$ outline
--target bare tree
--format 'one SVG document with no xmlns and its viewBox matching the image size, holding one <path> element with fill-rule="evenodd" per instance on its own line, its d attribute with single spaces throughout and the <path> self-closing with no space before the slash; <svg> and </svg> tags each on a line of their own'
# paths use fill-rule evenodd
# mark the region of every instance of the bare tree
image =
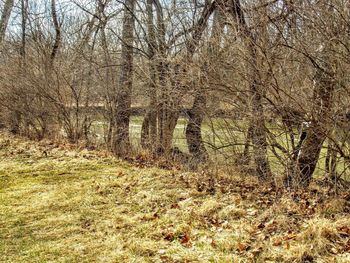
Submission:
<svg viewBox="0 0 350 263">
<path fill-rule="evenodd" d="M 199 161 L 204 161 L 208 158 L 206 149 L 203 141 L 201 132 L 202 132 L 201 126 L 203 121 L 206 105 L 206 99 L 205 90 L 196 89 L 193 103 L 192 107 L 189 112 L 189 121 L 187 125 L 186 132 L 186 139 L 188 146 L 189 152 Z M 216 8 L 217 6 L 216 1 L 211 2 L 207 1 L 203 9 L 201 16 L 193 30 L 192 35 L 190 39 L 187 43 L 187 60 L 191 61 L 194 53 L 203 33 L 207 25 L 209 18 Z M 213 32 L 212 35 L 216 38 L 219 33 L 221 25 L 218 25 L 221 18 L 219 14 L 217 14 Z"/>
<path fill-rule="evenodd" d="M 51 0 L 51 11 L 52 19 L 55 30 L 55 37 L 54 44 L 52 48 L 51 55 L 50 54 L 51 64 L 55 60 L 59 47 L 61 40 L 61 31 L 60 22 L 59 24 L 56 8 L 56 2 L 55 0 Z"/>
<path fill-rule="evenodd" d="M 121 1 L 97 0 L 93 3 L 71 0 L 62 2 L 47 0 L 40 6 L 29 0 L 18 0 L 18 8 L 13 8 L 15 2 L 6 0 L 3 6 L 0 23 L 1 40 L 4 44 L 5 28 L 11 24 L 11 36 L 1 50 L 0 93 L 1 120 L 11 131 L 36 139 L 58 136 L 74 143 L 106 147 L 120 157 L 127 157 L 139 144 L 155 158 L 170 159 L 177 155 L 193 169 L 201 162 L 256 175 L 261 179 L 273 180 L 275 175 L 286 174 L 286 185 L 308 185 L 314 174 L 324 168 L 328 178 L 339 178 L 347 176 L 350 163 L 350 141 L 348 137 L 349 126 L 343 117 L 350 111 L 349 72 L 349 10 L 343 1 L 271 1 L 207 0 L 187 1 L 131 0 Z"/>
<path fill-rule="evenodd" d="M 124 16 L 122 38 L 121 63 L 117 94 L 115 103 L 116 105 L 116 119 L 115 123 L 116 127 L 115 131 L 114 152 L 119 156 L 124 156 L 130 152 L 129 124 L 130 122 L 131 93 L 132 89 L 133 56 L 134 26 L 135 18 L 134 16 L 135 0 L 126 0 L 124 6 Z"/>
<path fill-rule="evenodd" d="M 263 101 L 264 94 L 263 87 L 260 86 L 259 76 L 257 42 L 257 36 L 250 31 L 246 22 L 243 11 L 239 0 L 235 0 L 232 9 L 234 17 L 247 42 L 247 47 L 250 60 L 248 61 L 250 68 L 251 79 L 250 82 L 250 90 L 252 98 L 252 116 L 249 131 L 251 131 L 251 136 L 254 148 L 254 156 L 257 175 L 262 179 L 266 179 L 270 178 L 271 174 L 270 168 L 267 155 L 267 146 L 266 131 L 264 117 L 264 109 L 262 99 Z"/>
<path fill-rule="evenodd" d="M 149 93 L 150 102 L 148 111 L 145 116 L 142 127 L 141 138 L 141 145 L 145 148 L 147 148 L 153 151 L 157 148 L 158 143 L 157 132 L 157 91 L 156 87 L 157 83 L 156 68 L 156 63 L 155 63 L 157 47 L 156 40 L 156 35 L 154 21 L 154 0 L 147 0 L 146 6 L 147 16 L 147 33 L 149 68 L 149 88 L 148 95 Z"/>
<path fill-rule="evenodd" d="M 1 45 L 5 37 L 6 30 L 8 25 L 9 19 L 11 15 L 12 9 L 14 4 L 14 0 L 6 0 L 4 4 L 4 7 L 1 15 L 0 22 L 0 45 Z"/>
</svg>

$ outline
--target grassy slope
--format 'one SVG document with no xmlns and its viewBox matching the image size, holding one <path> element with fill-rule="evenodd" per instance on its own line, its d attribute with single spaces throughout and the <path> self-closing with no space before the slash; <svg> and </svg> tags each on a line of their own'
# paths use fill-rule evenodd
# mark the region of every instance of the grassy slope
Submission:
<svg viewBox="0 0 350 263">
<path fill-rule="evenodd" d="M 301 194 L 293 201 L 290 195 L 276 193 L 251 179 L 244 181 L 232 180 L 223 184 L 214 196 L 195 191 L 196 174 L 161 170 L 154 168 L 138 168 L 98 153 L 71 150 L 46 143 L 34 143 L 0 134 L 0 262 L 252 262 L 301 262 L 312 258 L 321 262 L 350 262 L 350 219 L 344 211 L 349 204 L 340 199 L 323 199 L 319 195 Z M 48 157 L 43 154 L 44 150 L 48 151 Z"/>
</svg>

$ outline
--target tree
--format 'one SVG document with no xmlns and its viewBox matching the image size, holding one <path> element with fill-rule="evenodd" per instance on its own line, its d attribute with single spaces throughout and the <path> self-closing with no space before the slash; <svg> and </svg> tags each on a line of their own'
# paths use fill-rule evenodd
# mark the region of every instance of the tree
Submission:
<svg viewBox="0 0 350 263">
<path fill-rule="evenodd" d="M 129 125 L 130 121 L 131 94 L 132 90 L 133 54 L 134 30 L 135 16 L 134 17 L 135 0 L 126 0 L 124 6 L 124 15 L 122 35 L 121 39 L 122 43 L 120 69 L 117 94 L 115 103 L 116 105 L 116 109 L 115 126 L 116 124 L 115 132 L 114 151 L 117 156 L 126 156 L 130 151 Z"/>
<path fill-rule="evenodd" d="M 147 18 L 147 35 L 149 74 L 149 88 L 148 93 L 150 100 L 148 112 L 146 114 L 142 125 L 141 140 L 141 145 L 145 148 L 150 150 L 153 152 L 158 147 L 157 128 L 157 91 L 156 87 L 157 83 L 157 72 L 155 59 L 156 59 L 157 50 L 156 35 L 154 21 L 154 0 L 147 0 L 146 6 Z"/>
<path fill-rule="evenodd" d="M 248 63 L 250 68 L 250 73 L 251 77 L 250 84 L 250 89 L 252 100 L 252 115 L 248 130 L 250 131 L 254 149 L 254 158 L 256 166 L 256 173 L 260 179 L 271 179 L 271 172 L 267 155 L 267 146 L 266 131 L 264 117 L 263 99 L 264 95 L 263 87 L 261 87 L 259 79 L 259 69 L 257 43 L 257 35 L 254 35 L 249 29 L 239 0 L 235 0 L 232 9 L 233 15 L 238 24 L 238 26 L 244 37 L 247 44 L 247 48 L 249 53 L 249 59 Z"/>
<path fill-rule="evenodd" d="M 206 160 L 208 156 L 203 140 L 201 132 L 202 131 L 201 127 L 204 117 L 205 110 L 206 106 L 206 99 L 205 90 L 201 89 L 195 88 L 195 94 L 193 103 L 188 115 L 188 123 L 186 129 L 186 139 L 189 151 L 192 155 L 196 162 L 202 162 Z M 213 2 L 206 1 L 205 5 L 202 12 L 201 16 L 193 30 L 193 33 L 190 39 L 186 44 L 187 48 L 187 60 L 191 61 L 199 41 L 200 41 L 203 32 L 207 25 L 209 18 L 214 11 L 217 7 L 216 1 L 211 1 Z M 221 15 L 217 13 L 214 27 L 212 35 L 213 35 L 213 38 L 217 38 L 220 30 L 221 25 L 217 25 L 221 19 Z"/>
<path fill-rule="evenodd" d="M 1 15 L 0 22 L 0 46 L 1 46 L 5 37 L 6 30 L 8 25 L 9 19 L 11 15 L 12 9 L 14 4 L 14 0 L 6 0 L 4 4 L 4 7 Z"/>
</svg>

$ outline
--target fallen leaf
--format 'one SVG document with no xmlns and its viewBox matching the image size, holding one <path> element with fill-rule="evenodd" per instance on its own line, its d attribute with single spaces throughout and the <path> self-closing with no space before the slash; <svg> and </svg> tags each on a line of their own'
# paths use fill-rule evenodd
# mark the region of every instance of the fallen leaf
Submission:
<svg viewBox="0 0 350 263">
<path fill-rule="evenodd" d="M 265 224 L 263 223 L 259 223 L 257 226 L 258 229 L 261 229 L 265 228 Z"/>
<path fill-rule="evenodd" d="M 180 209 L 180 207 L 178 203 L 173 203 L 175 204 L 171 204 L 171 209 Z"/>
<path fill-rule="evenodd" d="M 246 251 L 247 250 L 249 246 L 247 244 L 241 243 L 239 242 L 237 245 L 237 250 L 240 252 Z"/>
<path fill-rule="evenodd" d="M 282 239 L 286 241 L 287 240 L 292 240 L 293 238 L 293 240 L 298 236 L 295 234 L 291 233 L 289 234 Z"/>
<path fill-rule="evenodd" d="M 287 241 L 285 245 L 286 249 L 290 249 L 290 243 L 288 242 Z"/>
<path fill-rule="evenodd" d="M 282 240 L 278 239 L 277 239 L 273 242 L 273 246 L 280 246 L 282 244 Z"/>
<path fill-rule="evenodd" d="M 339 232 L 339 234 L 347 236 L 350 236 L 350 228 L 347 226 L 340 226 L 342 227 L 338 227 L 337 229 Z"/>
<path fill-rule="evenodd" d="M 164 239 L 168 241 L 173 241 L 175 236 L 174 237 L 174 233 L 173 232 L 169 232 L 164 235 Z"/>
<path fill-rule="evenodd" d="M 190 237 L 188 233 L 185 233 L 185 234 L 181 236 L 181 241 L 180 239 L 181 244 L 185 244 L 189 243 L 190 239 Z"/>
<path fill-rule="evenodd" d="M 213 238 L 211 241 L 211 246 L 214 248 L 218 247 L 217 246 L 217 244 L 215 240 Z"/>
<path fill-rule="evenodd" d="M 118 176 L 116 177 L 120 177 L 124 176 L 124 175 L 123 171 L 118 171 L 116 175 Z"/>
</svg>

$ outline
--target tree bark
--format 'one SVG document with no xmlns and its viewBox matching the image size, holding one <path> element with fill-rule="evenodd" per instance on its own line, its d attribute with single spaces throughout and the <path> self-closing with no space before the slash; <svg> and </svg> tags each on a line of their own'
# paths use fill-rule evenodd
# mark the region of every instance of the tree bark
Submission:
<svg viewBox="0 0 350 263">
<path fill-rule="evenodd" d="M 5 4 L 4 5 L 3 11 L 1 15 L 0 24 L 0 46 L 1 46 L 4 40 L 6 31 L 13 7 L 14 3 L 14 0 L 6 0 Z"/>
<path fill-rule="evenodd" d="M 213 73 L 210 65 L 216 61 L 219 48 L 220 48 L 221 36 L 224 28 L 225 18 L 224 9 L 225 11 L 225 3 L 222 1 L 216 3 L 216 8 L 214 12 L 214 16 L 212 29 L 211 36 L 209 40 L 208 50 L 207 55 L 207 61 L 204 62 L 203 73 L 203 78 L 205 78 L 204 89 L 198 90 L 196 91 L 194 100 L 193 105 L 189 113 L 189 121 L 186 130 L 186 138 L 189 151 L 193 156 L 193 159 L 197 162 L 205 162 L 208 158 L 208 154 L 206 149 L 204 143 L 201 132 L 202 123 L 204 119 L 207 102 L 207 96 L 208 83 L 206 75 L 210 77 Z"/>
<path fill-rule="evenodd" d="M 206 95 L 202 93 L 198 93 L 194 99 L 193 105 L 189 112 L 189 121 L 186 128 L 186 139 L 188 147 L 190 154 L 192 154 L 194 159 L 198 162 L 202 162 L 208 159 L 208 155 L 206 149 L 204 145 L 201 133 L 201 126 L 204 118 L 206 103 Z"/>
<path fill-rule="evenodd" d="M 132 89 L 133 67 L 133 46 L 134 36 L 134 24 L 135 20 L 134 16 L 135 0 L 126 0 L 124 6 L 124 17 L 122 35 L 121 65 L 118 86 L 118 90 L 115 103 L 116 105 L 116 116 L 115 120 L 116 130 L 114 145 L 114 151 L 117 156 L 126 156 L 130 151 L 129 125 L 130 121 L 131 93 Z"/>
<path fill-rule="evenodd" d="M 52 65 L 54 61 L 58 51 L 61 40 L 61 30 L 60 25 L 58 19 L 56 8 L 56 2 L 55 0 L 51 0 L 51 11 L 52 19 L 55 30 L 55 38 L 50 57 L 51 66 Z"/>
<path fill-rule="evenodd" d="M 256 172 L 258 177 L 263 180 L 271 179 L 271 171 L 267 155 L 267 140 L 264 116 L 263 97 L 263 91 L 261 86 L 259 83 L 259 74 L 257 66 L 258 60 L 258 52 L 256 48 L 256 36 L 250 31 L 246 22 L 242 8 L 239 0 L 234 0 L 234 3 L 232 7 L 232 13 L 237 22 L 240 29 L 243 33 L 245 38 L 246 38 L 248 50 L 250 57 L 249 63 L 251 76 L 250 91 L 252 98 L 252 115 L 251 119 L 252 131 L 252 138 L 254 153 L 254 158 L 256 166 Z"/>
<path fill-rule="evenodd" d="M 157 144 L 157 100 L 156 77 L 156 68 L 154 60 L 155 60 L 156 42 L 154 19 L 153 6 L 154 0 L 147 0 L 146 8 L 147 12 L 147 30 L 148 38 L 147 36 L 148 46 L 149 72 L 150 76 L 149 83 L 149 88 L 148 92 L 150 100 L 149 108 L 146 114 L 142 125 L 141 136 L 141 143 L 142 147 L 154 151 Z"/>
<path fill-rule="evenodd" d="M 208 159 L 208 154 L 205 148 L 201 132 L 201 126 L 204 118 L 205 110 L 207 103 L 206 93 L 205 89 L 196 90 L 192 107 L 189 112 L 188 123 L 186 129 L 186 139 L 189 151 L 195 160 L 195 162 L 202 162 Z M 217 7 L 216 1 L 210 2 L 212 3 L 207 2 L 204 8 L 201 16 L 197 23 L 193 34 L 191 38 L 187 44 L 187 49 L 188 53 L 187 58 L 190 62 L 194 54 L 196 48 L 204 30 L 206 28 L 208 20 L 211 15 Z M 215 18 L 211 40 L 213 43 L 214 38 L 216 38 L 219 33 L 221 25 L 220 27 L 218 24 L 221 18 L 216 10 Z M 213 53 L 210 50 L 209 53 Z"/>
<path fill-rule="evenodd" d="M 27 16 L 28 0 L 21 0 L 21 13 L 22 19 L 21 30 L 22 28 L 21 35 L 21 42 L 20 53 L 22 60 L 22 66 L 25 62 L 26 52 L 26 28 Z"/>
<path fill-rule="evenodd" d="M 297 159 L 297 172 L 293 176 L 293 185 L 297 186 L 301 185 L 305 187 L 309 185 L 316 167 L 323 144 L 329 133 L 329 117 L 332 105 L 332 99 L 334 91 L 333 73 L 327 70 L 331 69 L 330 65 L 326 65 L 323 67 L 317 67 L 316 74 L 314 80 L 314 85 L 313 114 L 311 120 L 311 124 L 299 155 Z"/>
<path fill-rule="evenodd" d="M 156 8 L 157 18 L 157 38 L 158 38 L 156 72 L 158 76 L 156 90 L 159 95 L 155 104 L 157 120 L 157 130 L 153 132 L 157 135 L 157 140 L 153 143 L 157 154 L 169 154 L 171 151 L 173 135 L 179 115 L 179 103 L 180 99 L 176 92 L 180 87 L 178 80 L 178 74 L 179 68 L 176 64 L 172 69 L 166 59 L 166 41 L 165 32 L 166 32 L 162 7 L 159 1 L 155 0 L 154 3 Z M 173 69 L 175 81 L 170 81 L 171 71 Z"/>
</svg>

